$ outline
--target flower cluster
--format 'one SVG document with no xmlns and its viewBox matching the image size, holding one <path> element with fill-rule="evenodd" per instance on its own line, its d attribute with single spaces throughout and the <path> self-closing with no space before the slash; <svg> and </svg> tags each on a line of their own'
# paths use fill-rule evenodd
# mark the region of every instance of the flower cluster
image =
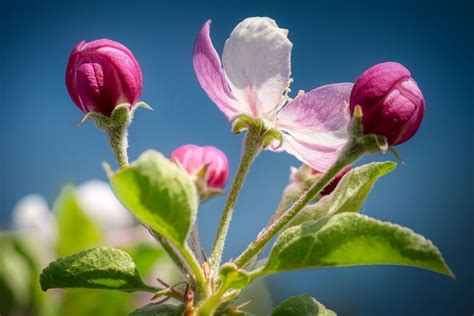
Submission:
<svg viewBox="0 0 474 316">
<path fill-rule="evenodd" d="M 371 264 L 394 264 L 424 268 L 448 275 L 452 274 L 435 246 L 424 238 L 409 230 L 359 214 L 370 190 L 378 178 L 392 171 L 397 164 L 390 162 L 375 162 L 355 167 L 355 163 L 366 154 L 384 152 L 412 138 L 420 126 L 425 110 L 425 99 L 410 72 L 401 64 L 390 62 L 378 64 L 363 72 L 354 84 L 347 82 L 327 84 L 307 92 L 299 91 L 294 98 L 290 97 L 292 44 L 288 37 L 289 31 L 279 27 L 274 20 L 264 17 L 251 17 L 240 22 L 230 34 L 220 58 L 210 38 L 210 21 L 205 22 L 196 39 L 192 57 L 195 73 L 203 90 L 230 122 L 233 133 L 246 132 L 243 142 L 241 159 L 228 193 L 210 255 L 200 243 L 196 218 L 199 205 L 210 198 L 223 194 L 229 173 L 228 159 L 222 151 L 212 146 L 183 145 L 174 150 L 169 159 L 157 151 L 149 150 L 132 163 L 128 163 L 126 132 L 141 93 L 142 80 L 140 67 L 130 51 L 124 45 L 108 40 L 99 40 L 87 44 L 82 42 L 73 49 L 67 69 L 66 84 L 72 99 L 98 126 L 106 131 L 120 167 L 116 172 L 105 166 L 113 191 L 119 200 L 150 232 L 166 251 L 185 277 L 185 288 L 160 281 L 160 286 L 144 284 L 128 255 L 116 249 L 93 249 L 51 264 L 41 275 L 42 289 L 76 286 L 150 292 L 154 303 L 137 311 L 136 315 L 148 314 L 173 315 L 243 315 L 245 307 L 235 301 L 252 281 L 273 273 L 298 269 Z M 292 168 L 289 185 L 284 189 L 278 208 L 268 223 L 241 254 L 222 264 L 224 247 L 235 206 L 252 164 L 261 151 L 266 149 L 277 152 L 288 152 L 303 164 L 298 168 Z M 306 305 L 310 316 L 321 310 L 325 314 L 332 314 L 324 306 L 308 295 L 287 299 L 273 311 L 272 315 L 286 315 L 296 307 Z M 278 236 L 268 257 L 256 263 L 267 245 Z M 113 267 L 116 274 L 111 275 L 97 267 L 99 263 Z M 178 302 L 177 306 L 159 304 L 171 298 Z M 82 267 L 63 271 L 68 264 Z M 87 279 L 91 276 L 101 275 L 100 281 Z M 67 278 L 74 279 L 73 283 L 64 282 Z"/>
</svg>

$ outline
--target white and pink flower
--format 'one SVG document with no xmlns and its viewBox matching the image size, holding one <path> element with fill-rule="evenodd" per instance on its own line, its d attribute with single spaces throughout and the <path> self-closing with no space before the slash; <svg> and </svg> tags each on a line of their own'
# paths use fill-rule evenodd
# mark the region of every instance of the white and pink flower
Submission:
<svg viewBox="0 0 474 316">
<path fill-rule="evenodd" d="M 269 149 L 276 151 L 283 150 L 293 155 L 316 170 L 324 172 L 333 164 L 348 139 L 347 129 L 350 119 L 348 103 L 353 83 L 340 83 L 321 86 L 292 100 L 287 95 L 289 87 L 291 71 L 291 56 L 292 44 L 287 37 L 288 30 L 279 28 L 274 20 L 264 17 L 253 17 L 244 20 L 236 26 L 225 43 L 222 58 L 222 64 L 210 38 L 210 20 L 205 23 L 199 34 L 194 47 L 193 62 L 197 77 L 202 88 L 229 120 L 240 114 L 245 114 L 254 118 L 263 120 L 267 125 L 281 133 L 283 140 L 280 148 L 272 144 Z"/>
</svg>

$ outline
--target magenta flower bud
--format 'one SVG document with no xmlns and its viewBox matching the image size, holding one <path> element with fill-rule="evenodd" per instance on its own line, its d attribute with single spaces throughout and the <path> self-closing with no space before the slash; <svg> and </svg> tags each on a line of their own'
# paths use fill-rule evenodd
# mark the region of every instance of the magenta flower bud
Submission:
<svg viewBox="0 0 474 316">
<path fill-rule="evenodd" d="M 350 107 L 352 114 L 356 105 L 360 105 L 363 113 L 362 121 L 365 133 L 382 135 L 386 137 L 389 145 L 395 145 L 403 143 L 412 137 L 418 129 L 421 123 L 425 109 L 425 101 L 423 95 L 409 71 L 403 65 L 393 62 L 384 62 L 376 65 L 368 69 L 357 79 L 352 90 L 350 98 Z"/>
<path fill-rule="evenodd" d="M 81 111 L 86 113 L 91 112 L 98 112 L 109 117 L 113 110 L 118 104 L 127 103 L 134 105 L 138 100 L 141 95 L 142 89 L 142 72 L 139 64 L 129 49 L 120 43 L 106 39 L 100 39 L 87 43 L 83 41 L 76 45 L 72 51 L 68 63 L 66 73 L 66 85 L 71 98 Z"/>
<path fill-rule="evenodd" d="M 172 153 L 170 158 L 178 161 L 187 172 L 192 176 L 197 176 L 203 168 L 207 166 L 205 174 L 206 185 L 210 188 L 222 189 L 225 185 L 228 178 L 229 172 L 228 160 L 225 154 L 217 148 L 212 146 L 200 146 L 189 144 L 177 148 Z"/>
<path fill-rule="evenodd" d="M 332 193 L 337 186 L 344 175 L 351 170 L 352 166 L 350 165 L 348 165 L 338 173 L 332 181 L 321 191 L 320 195 L 323 196 L 330 195 L 328 194 Z"/>
</svg>

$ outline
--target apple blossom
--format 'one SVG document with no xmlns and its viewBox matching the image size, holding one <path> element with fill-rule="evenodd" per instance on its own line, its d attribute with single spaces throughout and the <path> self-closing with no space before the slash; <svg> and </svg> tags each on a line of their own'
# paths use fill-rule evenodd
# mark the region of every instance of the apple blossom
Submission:
<svg viewBox="0 0 474 316">
<path fill-rule="evenodd" d="M 347 104 L 352 87 L 352 83 L 341 83 L 322 86 L 292 100 L 288 96 L 291 71 L 291 56 L 292 44 L 287 37 L 288 30 L 279 28 L 274 20 L 264 17 L 252 17 L 244 20 L 235 27 L 225 44 L 221 62 L 210 38 L 210 20 L 205 23 L 199 34 L 194 47 L 193 62 L 196 74 L 201 86 L 211 99 L 230 121 L 240 114 L 263 120 L 268 128 L 277 130 L 283 138 L 281 148 L 317 170 L 324 172 L 334 163 L 348 138 L 347 128 L 350 117 Z M 273 143 L 270 149 L 279 150 Z"/>
</svg>

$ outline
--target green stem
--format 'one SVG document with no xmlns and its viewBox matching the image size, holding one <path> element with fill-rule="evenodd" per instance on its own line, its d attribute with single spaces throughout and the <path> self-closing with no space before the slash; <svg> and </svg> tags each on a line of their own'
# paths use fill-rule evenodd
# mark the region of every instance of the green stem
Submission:
<svg viewBox="0 0 474 316">
<path fill-rule="evenodd" d="M 158 240 L 165 250 L 169 256 L 180 270 L 186 277 L 189 277 L 189 268 L 190 268 L 194 277 L 195 288 L 197 289 L 197 300 L 205 298 L 208 296 L 209 290 L 208 283 L 205 276 L 199 263 L 191 251 L 187 246 L 175 248 L 168 240 L 157 232 L 153 232 L 154 237 Z"/>
<path fill-rule="evenodd" d="M 157 232 L 153 230 L 152 234 L 155 238 L 161 245 L 170 258 L 187 279 L 189 276 L 189 268 L 188 268 L 186 263 L 180 255 L 179 253 L 166 238 Z"/>
<path fill-rule="evenodd" d="M 212 315 L 217 306 L 219 305 L 221 300 L 227 289 L 227 287 L 225 286 L 221 286 L 217 292 L 207 300 L 198 308 L 197 313 L 198 316 L 208 316 Z"/>
<path fill-rule="evenodd" d="M 197 219 L 196 222 L 192 225 L 190 234 L 189 239 L 189 243 L 192 251 L 199 262 L 203 262 L 204 260 L 203 261 L 202 249 L 199 237 L 199 233 L 197 225 Z"/>
<path fill-rule="evenodd" d="M 115 156 L 120 167 L 123 168 L 127 167 L 129 163 L 127 150 L 128 148 L 128 125 L 126 124 L 117 126 L 106 128 L 107 135 Z"/>
<path fill-rule="evenodd" d="M 361 142 L 353 141 L 345 148 L 347 149 L 342 152 L 340 157 L 329 170 L 298 199 L 290 208 L 267 228 L 262 231 L 258 236 L 238 258 L 233 262 L 240 268 L 245 266 L 258 252 L 262 250 L 265 245 L 303 209 L 314 197 L 318 195 L 331 180 L 346 166 L 352 163 L 362 156 L 366 151 L 365 143 Z"/>
<path fill-rule="evenodd" d="M 220 223 L 217 231 L 211 256 L 212 271 L 217 271 L 220 264 L 225 242 L 233 212 L 234 207 L 245 179 L 254 160 L 262 147 L 263 139 L 263 128 L 258 125 L 250 125 L 244 141 L 242 154 L 239 166 L 231 187 L 222 215 Z"/>
<path fill-rule="evenodd" d="M 183 256 L 187 263 L 188 263 L 194 274 L 195 288 L 197 290 L 196 295 L 196 302 L 199 302 L 204 299 L 208 297 L 209 293 L 209 286 L 203 271 L 200 265 L 189 248 L 186 246 L 180 249 Z"/>
</svg>

